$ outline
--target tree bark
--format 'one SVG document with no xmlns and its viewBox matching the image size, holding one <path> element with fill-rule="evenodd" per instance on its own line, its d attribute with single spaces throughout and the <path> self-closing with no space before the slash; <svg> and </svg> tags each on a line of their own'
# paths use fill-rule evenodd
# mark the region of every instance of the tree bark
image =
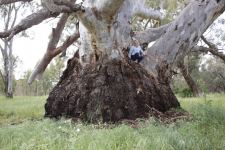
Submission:
<svg viewBox="0 0 225 150">
<path fill-rule="evenodd" d="M 190 49 L 194 47 L 205 31 L 220 14 L 224 12 L 225 8 L 225 1 L 219 0 L 221 1 L 211 0 L 206 0 L 204 1 L 193 1 L 182 11 L 180 15 L 170 26 L 167 30 L 163 37 L 156 41 L 156 43 L 148 50 L 147 54 L 147 58 L 142 63 L 146 69 L 150 71 L 155 72 L 155 68 L 161 63 L 166 63 L 171 67 L 176 66 L 177 62 L 178 62 L 184 58 L 190 50 Z"/>
<path fill-rule="evenodd" d="M 8 83 L 7 92 L 6 96 L 10 98 L 13 98 L 13 62 L 12 47 L 13 42 L 11 39 L 9 46 L 9 57 L 8 62 L 9 60 L 8 65 L 9 68 L 8 69 Z"/>
<path fill-rule="evenodd" d="M 12 47 L 13 43 L 13 39 L 8 40 L 4 39 L 3 40 L 4 48 L 1 47 L 1 50 L 4 61 L 4 81 L 5 93 L 6 97 L 11 98 L 13 98 L 13 64 L 14 66 L 13 60 L 14 62 L 13 57 L 12 51 L 13 49 Z M 7 8 L 8 12 L 9 13 L 4 16 L 5 18 L 4 30 L 6 31 L 10 28 L 13 28 L 16 22 L 18 11 L 20 7 L 21 6 L 16 7 L 15 4 L 10 4 Z M 4 1 L 7 2 L 11 2 L 9 1 Z"/>
<path fill-rule="evenodd" d="M 193 79 L 188 71 L 187 67 L 185 65 L 183 60 L 177 63 L 179 64 L 177 65 L 181 72 L 183 77 L 184 77 L 184 78 L 190 89 L 193 94 L 193 96 L 197 97 L 201 95 L 200 92 L 200 91 L 196 83 Z"/>
<path fill-rule="evenodd" d="M 33 0 L 0 0 L 0 5 L 11 4 L 11 3 L 20 2 L 29 2 Z"/>
<path fill-rule="evenodd" d="M 180 106 L 169 85 L 171 80 L 171 69 L 178 61 L 182 60 L 188 51 L 196 44 L 198 40 L 210 24 L 224 11 L 225 1 L 206 0 L 204 1 L 192 1 L 176 20 L 169 25 L 160 28 L 163 30 L 154 29 L 156 34 L 152 38 L 162 35 L 150 49 L 148 49 L 147 55 L 140 65 L 130 61 L 127 57 L 127 53 L 122 50 L 129 45 L 132 38 L 130 34 L 131 30 L 130 20 L 132 16 L 137 15 L 145 17 L 161 18 L 154 15 L 158 13 L 149 14 L 150 10 L 146 11 L 145 7 L 140 6 L 140 1 L 125 1 L 119 9 L 113 8 L 111 19 L 99 13 L 105 7 L 95 4 L 94 1 L 86 1 L 83 6 L 96 6 L 91 9 L 85 9 L 85 14 L 78 16 L 81 22 L 80 29 L 81 43 L 80 56 L 81 62 L 75 55 L 68 63 L 68 65 L 59 82 L 50 94 L 45 105 L 45 116 L 57 118 L 63 116 L 93 122 L 103 121 L 104 122 L 116 122 L 122 119 L 135 119 L 141 117 L 147 117 L 152 114 L 153 110 L 165 112 L 173 108 L 179 108 Z M 148 42 L 152 40 L 149 35 Z M 84 60 L 84 56 L 89 59 Z M 141 38 L 139 33 L 136 35 Z"/>
<path fill-rule="evenodd" d="M 62 116 L 72 118 L 76 121 L 78 119 L 94 123 L 99 122 L 116 122 L 125 119 L 147 118 L 152 115 L 155 109 L 161 112 L 165 112 L 173 108 L 179 108 L 180 106 L 170 87 L 168 82 L 164 82 L 154 77 L 148 73 L 138 64 L 127 59 L 126 61 L 115 60 L 109 61 L 106 63 L 97 62 L 96 64 L 90 64 L 82 68 L 82 66 L 79 62 L 78 58 L 74 57 L 73 59 L 69 60 L 67 68 L 64 72 L 59 82 L 49 95 L 45 108 L 46 112 L 44 116 L 58 118 Z M 163 69 L 158 71 L 163 72 Z"/>
<path fill-rule="evenodd" d="M 12 46 L 13 42 L 12 40 L 10 41 L 4 41 L 4 49 L 2 50 L 2 54 L 4 62 L 4 86 L 5 90 L 4 90 L 6 97 L 11 98 L 13 98 L 13 63 Z"/>
<path fill-rule="evenodd" d="M 141 117 L 147 117 L 155 112 L 165 112 L 173 108 L 179 108 L 180 106 L 170 87 L 171 75 L 171 70 L 190 50 L 209 26 L 225 9 L 225 0 L 196 0 L 191 2 L 183 11 L 179 17 L 170 24 L 154 29 L 150 29 L 143 32 L 132 35 L 132 17 L 137 16 L 145 18 L 158 20 L 162 18 L 162 13 L 151 8 L 146 7 L 145 0 L 85 0 L 82 5 L 82 9 L 76 5 L 67 4 L 68 1 L 47 0 L 42 2 L 44 7 L 37 13 L 29 16 L 13 29 L 0 33 L 0 37 L 10 37 L 30 27 L 39 23 L 55 14 L 75 12 L 76 16 L 79 21 L 79 29 L 81 46 L 72 59 L 68 61 L 67 69 L 64 72 L 59 82 L 52 91 L 49 96 L 45 108 L 45 116 L 58 118 L 62 116 L 69 117 L 75 119 L 80 119 L 91 122 L 116 122 L 122 119 L 135 119 Z M 148 49 L 147 54 L 141 64 L 137 64 L 129 59 L 125 50 L 130 45 L 132 40 L 135 36 L 142 42 L 147 42 L 156 41 L 154 45 Z"/>
</svg>

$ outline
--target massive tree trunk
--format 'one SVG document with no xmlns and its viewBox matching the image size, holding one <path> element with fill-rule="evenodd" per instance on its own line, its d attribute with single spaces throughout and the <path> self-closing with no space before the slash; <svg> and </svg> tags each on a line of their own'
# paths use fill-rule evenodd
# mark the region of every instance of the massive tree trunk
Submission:
<svg viewBox="0 0 225 150">
<path fill-rule="evenodd" d="M 138 15 L 146 17 L 160 18 L 160 13 L 144 7 L 143 3 L 138 3 L 134 1 L 124 1 L 119 1 L 109 2 L 105 1 L 104 7 L 90 1 L 85 1 L 84 6 L 87 8 L 94 5 L 95 7 L 85 10 L 86 14 L 78 16 L 81 21 L 79 26 L 81 41 L 81 46 L 79 50 L 79 60 L 78 53 L 68 63 L 67 68 L 59 82 L 50 94 L 47 100 L 45 107 L 46 112 L 45 116 L 52 117 L 58 117 L 63 116 L 82 119 L 87 121 L 94 122 L 100 121 L 107 122 L 114 122 L 123 119 L 134 119 L 140 117 L 147 117 L 154 109 L 165 112 L 172 108 L 177 108 L 180 106 L 169 85 L 169 79 L 164 73 L 165 66 L 157 70 L 161 77 L 156 77 L 147 72 L 142 66 L 128 59 L 126 49 L 131 42 L 131 20 L 133 15 Z M 122 7 L 118 7 L 122 4 Z"/>
<path fill-rule="evenodd" d="M 133 34 L 132 27 L 132 17 L 137 16 L 144 18 L 160 20 L 163 16 L 159 11 L 146 7 L 144 0 L 85 0 L 82 6 L 75 4 L 75 0 L 69 0 L 65 1 L 57 0 L 42 1 L 44 8 L 37 13 L 29 16 L 23 20 L 18 25 L 6 32 L 0 33 L 0 37 L 12 37 L 16 34 L 50 17 L 59 15 L 60 12 L 67 13 L 75 12 L 76 16 L 79 21 L 79 33 L 81 45 L 77 54 L 71 59 L 68 62 L 67 68 L 60 80 L 48 97 L 45 107 L 45 116 L 52 117 L 59 117 L 64 116 L 94 122 L 100 121 L 107 122 L 115 122 L 124 119 L 134 119 L 140 117 L 147 117 L 157 111 L 165 112 L 173 108 L 179 108 L 180 106 L 170 87 L 171 74 L 171 70 L 187 53 L 197 42 L 200 37 L 209 26 L 225 9 L 225 0 L 198 0 L 192 1 L 176 20 L 171 23 L 155 29 L 151 29 Z M 61 32 L 65 24 L 63 14 L 56 28 L 53 32 L 48 49 L 42 61 L 31 76 L 29 82 L 31 82 L 44 71 L 51 59 L 68 47 L 75 38 L 66 40 L 65 48 L 60 47 L 56 48 Z M 147 50 L 147 54 L 141 63 L 137 64 L 129 59 L 125 50 L 130 44 L 133 37 L 144 43 L 149 43 L 156 40 L 154 45 Z"/>
<path fill-rule="evenodd" d="M 67 68 L 59 82 L 50 94 L 47 100 L 45 107 L 46 112 L 45 116 L 52 117 L 58 117 L 62 116 L 71 117 L 75 119 L 80 119 L 92 122 L 101 121 L 106 122 L 113 121 L 118 121 L 122 119 L 134 119 L 140 117 L 147 117 L 155 109 L 162 112 L 166 112 L 172 108 L 178 108 L 180 106 L 169 85 L 171 77 L 171 69 L 178 61 L 183 59 L 187 52 L 193 47 L 204 32 L 213 21 L 224 9 L 224 2 L 212 1 L 193 1 L 174 22 L 161 28 L 158 33 L 156 28 L 148 32 L 153 32 L 159 35 L 146 35 L 146 33 L 137 33 L 136 38 L 143 42 L 150 42 L 158 36 L 165 34 L 148 50 L 147 55 L 141 64 L 137 64 L 127 59 L 126 52 L 122 51 L 129 45 L 131 38 L 131 28 L 130 21 L 132 16 L 137 15 L 144 17 L 150 17 L 159 18 L 158 14 L 151 13 L 139 3 L 132 1 L 120 1 L 115 1 L 111 3 L 106 1 L 99 5 L 90 1 L 86 1 L 85 6 L 94 6 L 90 10 L 86 10 L 86 14 L 79 15 L 81 21 L 80 26 L 80 33 L 82 46 L 79 52 L 80 60 L 75 56 L 68 63 Z M 122 5 L 121 7 L 116 7 Z"/>
</svg>

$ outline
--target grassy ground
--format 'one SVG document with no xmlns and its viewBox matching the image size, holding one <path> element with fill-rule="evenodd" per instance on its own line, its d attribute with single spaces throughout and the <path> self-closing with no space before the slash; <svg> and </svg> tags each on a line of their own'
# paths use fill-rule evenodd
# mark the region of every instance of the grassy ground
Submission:
<svg viewBox="0 0 225 150">
<path fill-rule="evenodd" d="M 225 94 L 215 94 L 213 95 L 207 95 L 206 97 L 198 98 L 187 98 L 179 99 L 183 108 L 193 114 L 193 121 L 182 121 L 168 125 L 164 125 L 159 123 L 153 119 L 150 119 L 146 122 L 142 124 L 140 128 L 135 129 L 127 125 L 120 125 L 114 128 L 107 128 L 102 125 L 87 125 L 79 123 L 74 124 L 67 120 L 56 121 L 47 119 L 43 119 L 44 110 L 43 106 L 45 101 L 45 97 L 17 97 L 13 100 L 8 100 L 0 96 L 0 150 L 81 150 L 156 150 L 160 149 L 165 150 L 171 150 L 175 149 L 180 150 L 215 150 L 225 149 Z"/>
</svg>

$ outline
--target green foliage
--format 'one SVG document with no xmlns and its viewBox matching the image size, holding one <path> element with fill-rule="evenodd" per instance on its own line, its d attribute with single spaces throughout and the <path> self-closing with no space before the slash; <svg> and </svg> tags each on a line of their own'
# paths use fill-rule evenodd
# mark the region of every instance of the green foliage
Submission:
<svg viewBox="0 0 225 150">
<path fill-rule="evenodd" d="M 21 122 L 27 119 L 40 119 L 42 118 L 44 113 L 44 108 L 43 110 L 45 99 L 47 97 L 30 97 L 26 96 L 20 97 L 14 97 L 14 98 L 9 100 L 2 96 L 0 98 L 0 125 L 3 124 L 13 123 L 12 124 L 16 123 L 16 124 Z"/>
<path fill-rule="evenodd" d="M 165 149 L 163 150 L 200 149 L 224 149 L 225 145 L 225 141 L 224 137 L 225 133 L 225 94 L 214 94 L 199 98 L 179 98 L 181 103 L 182 107 L 192 113 L 193 117 L 192 121 L 180 121 L 176 123 L 165 125 L 159 123 L 152 118 L 145 122 L 140 122 L 139 128 L 132 128 L 131 126 L 122 124 L 117 126 L 100 124 L 98 125 L 87 125 L 80 123 L 71 123 L 71 120 L 63 119 L 59 121 L 44 119 L 40 120 L 43 116 L 43 106 L 45 97 L 18 97 L 13 101 L 9 101 L 2 98 L 0 100 L 0 113 L 1 118 L 0 133 L 0 149 L 9 150 L 47 150 L 60 150 L 64 149 L 69 150 L 95 150 L 134 150 Z M 15 116 L 23 119 L 14 120 Z M 3 115 L 6 119 L 1 119 Z"/>
<path fill-rule="evenodd" d="M 4 93 L 4 82 L 0 76 L 0 95 L 3 95 Z"/>
<path fill-rule="evenodd" d="M 225 92 L 225 66 L 224 62 L 223 62 L 217 58 L 209 58 L 205 59 L 204 63 L 202 63 L 202 54 L 194 52 L 188 55 L 185 59 L 185 65 L 188 66 L 188 72 L 196 83 L 199 88 L 200 89 L 205 93 L 214 93 Z M 177 75 L 173 77 L 173 90 L 175 94 L 177 94 L 182 97 L 188 97 L 192 96 L 191 92 L 185 81 L 181 75 Z"/>
<path fill-rule="evenodd" d="M 186 82 L 181 75 L 177 75 L 173 77 L 172 86 L 173 92 L 180 97 L 192 97 L 193 95 L 192 91 L 191 91 Z"/>
<path fill-rule="evenodd" d="M 146 6 L 150 7 L 154 9 L 160 10 L 160 9 L 164 11 L 166 16 L 165 16 L 163 20 L 159 21 L 161 20 L 147 19 L 145 19 L 138 17 L 135 16 L 132 20 L 132 29 L 135 31 L 141 31 L 146 29 L 147 28 L 153 28 L 158 27 L 161 25 L 167 24 L 168 23 L 172 21 L 180 12 L 185 6 L 186 2 L 185 0 L 147 0 L 146 2 Z"/>
<path fill-rule="evenodd" d="M 154 8 L 163 7 L 160 9 L 164 9 L 166 11 L 166 15 L 165 17 L 161 22 L 161 24 L 166 24 L 172 21 L 173 19 L 174 21 L 174 17 L 178 16 L 178 15 L 180 12 L 185 6 L 187 2 L 184 0 L 160 0 L 162 1 L 158 0 L 159 1 L 152 0 L 148 0 L 148 5 Z"/>
<path fill-rule="evenodd" d="M 31 71 L 27 71 L 24 76 L 23 79 L 16 81 L 17 85 L 15 93 L 17 95 L 35 96 L 48 95 L 49 93 L 58 81 L 61 75 L 64 68 L 64 60 L 63 60 L 60 58 L 56 58 L 49 66 L 45 71 L 43 75 L 40 80 L 36 81 L 33 82 L 32 85 L 28 85 L 27 82 L 31 74 Z"/>
<path fill-rule="evenodd" d="M 179 96 L 184 97 L 192 97 L 193 95 L 192 91 L 188 88 L 186 88 L 182 90 L 179 94 Z"/>
<path fill-rule="evenodd" d="M 204 84 L 203 87 L 207 89 L 210 92 L 224 92 L 225 90 L 225 64 L 221 60 L 214 58 L 210 58 L 212 59 L 208 59 L 202 67 L 200 74 L 201 78 L 202 79 Z"/>
</svg>

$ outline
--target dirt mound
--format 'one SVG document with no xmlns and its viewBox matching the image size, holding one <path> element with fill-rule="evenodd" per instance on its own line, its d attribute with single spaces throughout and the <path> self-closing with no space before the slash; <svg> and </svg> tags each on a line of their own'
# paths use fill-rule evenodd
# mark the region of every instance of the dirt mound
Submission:
<svg viewBox="0 0 225 150">
<path fill-rule="evenodd" d="M 160 81 L 149 74 L 137 63 L 130 61 L 123 62 L 114 60 L 103 64 L 99 63 L 89 65 L 82 69 L 77 59 L 73 58 L 68 63 L 67 69 L 64 72 L 59 82 L 51 92 L 47 100 L 45 107 L 45 116 L 57 118 L 62 116 L 75 119 L 73 120 L 79 119 L 90 122 L 117 122 L 124 119 L 133 119 L 147 117 L 152 113 L 152 108 L 161 112 L 166 112 L 172 108 L 176 108 L 180 106 L 168 83 Z"/>
</svg>

